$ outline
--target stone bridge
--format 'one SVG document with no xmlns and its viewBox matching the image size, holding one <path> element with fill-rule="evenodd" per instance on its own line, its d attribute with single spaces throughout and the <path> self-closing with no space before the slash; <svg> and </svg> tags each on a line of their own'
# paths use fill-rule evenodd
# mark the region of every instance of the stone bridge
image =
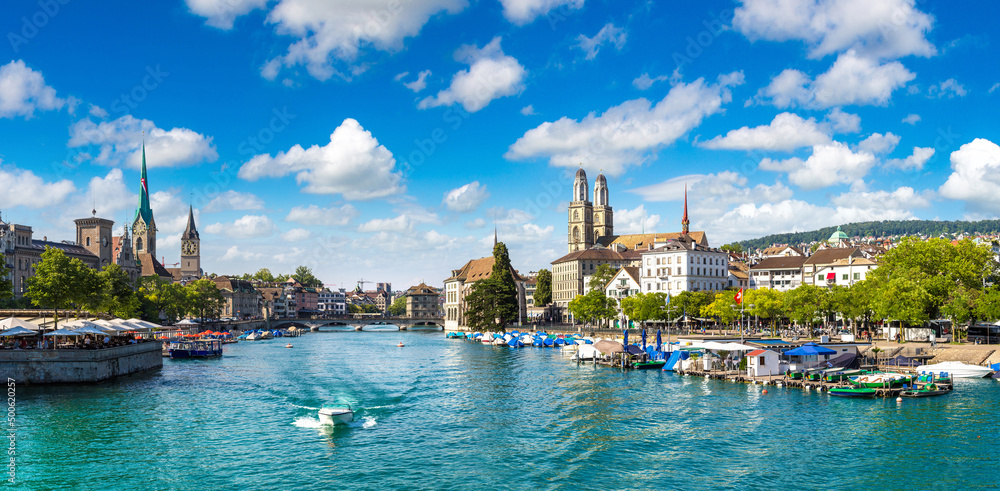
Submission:
<svg viewBox="0 0 1000 491">
<path fill-rule="evenodd" d="M 328 330 L 332 331 L 349 329 L 359 331 L 372 330 L 395 327 L 399 330 L 418 330 L 423 329 L 444 330 L 444 317 L 393 317 L 363 318 L 358 318 L 316 319 L 304 319 L 292 318 L 271 320 L 271 329 L 286 329 L 292 326 L 320 331 Z"/>
</svg>

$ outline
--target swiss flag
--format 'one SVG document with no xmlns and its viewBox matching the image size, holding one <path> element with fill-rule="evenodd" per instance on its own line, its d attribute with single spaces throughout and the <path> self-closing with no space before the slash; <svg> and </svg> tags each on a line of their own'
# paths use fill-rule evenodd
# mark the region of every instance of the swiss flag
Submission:
<svg viewBox="0 0 1000 491">
<path fill-rule="evenodd" d="M 743 288 L 742 288 L 735 294 L 734 299 L 737 304 L 742 304 L 743 296 Z"/>
</svg>

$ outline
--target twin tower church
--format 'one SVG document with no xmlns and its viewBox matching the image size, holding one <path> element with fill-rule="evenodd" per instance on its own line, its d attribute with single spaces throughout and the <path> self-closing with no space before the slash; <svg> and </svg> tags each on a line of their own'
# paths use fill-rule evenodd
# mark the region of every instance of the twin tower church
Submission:
<svg viewBox="0 0 1000 491">
<path fill-rule="evenodd" d="M 635 249 L 650 245 L 661 239 L 676 239 L 684 235 L 703 245 L 708 246 L 704 232 L 689 233 L 689 222 L 687 210 L 687 196 L 685 192 L 681 233 L 662 233 L 614 235 L 614 212 L 609 203 L 609 192 L 606 178 L 601 173 L 596 177 L 592 202 L 590 197 L 588 180 L 585 171 L 581 168 L 576 173 L 573 189 L 573 198 L 568 207 L 568 253 L 588 250 L 596 246 L 615 249 Z"/>
</svg>

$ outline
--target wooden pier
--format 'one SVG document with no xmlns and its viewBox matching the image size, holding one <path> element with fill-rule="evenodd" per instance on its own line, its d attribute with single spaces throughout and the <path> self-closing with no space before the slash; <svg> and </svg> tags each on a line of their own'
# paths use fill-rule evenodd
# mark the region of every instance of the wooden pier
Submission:
<svg viewBox="0 0 1000 491">
<path fill-rule="evenodd" d="M 732 370 L 728 371 L 676 370 L 677 374 L 687 376 L 697 376 L 719 380 L 726 380 L 736 383 L 745 383 L 759 385 L 769 385 L 781 387 L 792 387 L 823 392 L 838 387 L 853 387 L 846 381 L 835 382 L 800 380 L 792 380 L 783 375 L 778 375 L 758 377 L 752 377 L 741 372 Z M 893 398 L 898 397 L 902 389 L 898 387 L 876 388 L 876 397 Z"/>
</svg>

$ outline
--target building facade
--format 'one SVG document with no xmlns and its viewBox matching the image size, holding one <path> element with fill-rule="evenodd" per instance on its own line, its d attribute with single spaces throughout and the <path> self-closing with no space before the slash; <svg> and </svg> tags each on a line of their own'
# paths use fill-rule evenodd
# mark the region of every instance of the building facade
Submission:
<svg viewBox="0 0 1000 491">
<path fill-rule="evenodd" d="M 263 298 L 260 291 L 256 289 L 250 281 L 226 276 L 218 276 L 212 280 L 223 295 L 224 303 L 220 316 L 229 317 L 240 319 L 262 317 Z"/>
<path fill-rule="evenodd" d="M 491 256 L 468 261 L 462 268 L 452 271 L 452 276 L 445 280 L 445 301 L 444 305 L 446 330 L 458 330 L 467 326 L 465 297 L 471 292 L 472 287 L 478 280 L 491 278 L 494 260 Z M 523 320 L 527 320 L 524 280 L 511 266 L 510 271 L 516 285 L 519 310 L 519 317 Z"/>
<path fill-rule="evenodd" d="M 705 246 L 682 234 L 680 238 L 668 240 L 650 250 L 642 252 L 642 265 L 640 269 L 642 291 L 646 293 L 655 292 L 662 292 L 674 295 L 684 291 L 720 291 L 729 287 L 729 256 L 727 252 Z"/>
<path fill-rule="evenodd" d="M 439 313 L 439 309 L 438 298 L 440 294 L 440 290 L 422 283 L 408 289 L 405 293 L 406 303 L 406 309 L 405 316 L 412 318 L 417 318 L 436 317 Z"/>
</svg>

